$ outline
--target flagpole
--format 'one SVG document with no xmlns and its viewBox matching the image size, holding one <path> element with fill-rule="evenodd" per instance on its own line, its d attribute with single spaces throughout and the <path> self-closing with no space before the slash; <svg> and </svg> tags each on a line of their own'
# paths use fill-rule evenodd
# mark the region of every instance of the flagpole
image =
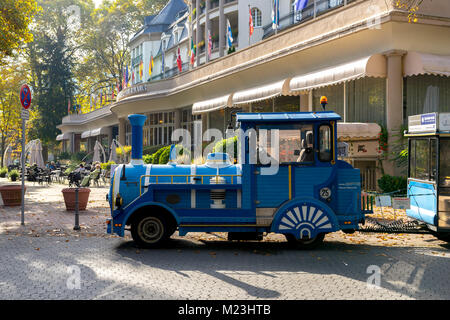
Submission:
<svg viewBox="0 0 450 320">
<path fill-rule="evenodd" d="M 250 46 L 250 23 L 249 25 L 248 40 L 248 46 Z M 248 3 L 249 13 L 251 15 L 250 3 L 249 5 Z M 250 18 L 249 16 L 249 20 L 250 22 Z"/>
</svg>

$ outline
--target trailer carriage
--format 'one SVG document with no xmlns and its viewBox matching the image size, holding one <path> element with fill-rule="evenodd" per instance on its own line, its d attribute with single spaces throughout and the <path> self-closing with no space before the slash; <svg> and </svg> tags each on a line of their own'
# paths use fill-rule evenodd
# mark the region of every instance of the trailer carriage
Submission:
<svg viewBox="0 0 450 320">
<path fill-rule="evenodd" d="M 141 247 L 156 247 L 176 231 L 182 236 L 190 232 L 227 232 L 230 240 L 260 240 L 266 234 L 272 232 L 285 235 L 287 240 L 303 248 L 313 247 L 321 243 L 327 233 L 338 231 L 354 232 L 364 220 L 364 212 L 361 208 L 361 195 L 360 172 L 347 163 L 337 159 L 337 122 L 341 117 L 332 111 L 319 112 L 265 113 L 237 113 L 236 122 L 239 127 L 239 162 L 234 164 L 227 153 L 213 153 L 208 155 L 204 165 L 178 165 L 174 160 L 165 165 L 145 165 L 142 160 L 142 127 L 146 117 L 142 115 L 129 115 L 132 128 L 132 159 L 129 164 L 117 166 L 112 176 L 110 192 L 108 196 L 111 208 L 111 218 L 107 221 L 109 233 L 124 236 L 125 230 L 130 230 L 134 241 Z"/>
<path fill-rule="evenodd" d="M 426 114 L 410 116 L 408 119 L 408 132 L 404 135 L 408 137 L 408 156 L 409 160 L 407 190 L 410 201 L 410 209 L 406 211 L 408 216 L 426 224 L 427 228 L 440 239 L 448 241 L 450 238 L 450 113 L 429 113 Z"/>
</svg>

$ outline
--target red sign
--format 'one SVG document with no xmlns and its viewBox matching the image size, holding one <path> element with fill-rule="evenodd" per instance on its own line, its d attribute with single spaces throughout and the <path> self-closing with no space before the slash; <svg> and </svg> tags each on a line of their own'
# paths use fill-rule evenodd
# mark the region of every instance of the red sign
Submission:
<svg viewBox="0 0 450 320">
<path fill-rule="evenodd" d="M 30 107 L 31 103 L 31 91 L 28 85 L 24 84 L 20 89 L 20 100 L 22 105 L 24 109 L 28 109 Z"/>
</svg>

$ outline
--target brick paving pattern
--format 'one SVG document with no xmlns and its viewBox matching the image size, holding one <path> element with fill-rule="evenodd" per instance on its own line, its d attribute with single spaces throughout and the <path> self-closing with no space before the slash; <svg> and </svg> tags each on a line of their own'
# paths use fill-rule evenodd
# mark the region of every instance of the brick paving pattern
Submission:
<svg viewBox="0 0 450 320">
<path fill-rule="evenodd" d="M 226 234 L 216 233 L 190 234 L 184 238 L 174 235 L 165 248 L 150 250 L 137 249 L 128 234 L 124 239 L 106 235 L 104 222 L 109 213 L 105 197 L 108 187 L 92 188 L 88 210 L 80 213 L 81 232 L 73 231 L 74 214 L 66 211 L 60 190 L 67 186 L 56 184 L 48 187 L 29 184 L 27 193 L 25 226 L 20 226 L 20 208 L 0 208 L 0 299 L 231 299 L 437 299 L 450 299 L 450 279 L 448 271 L 450 264 L 450 245 L 436 239 L 432 235 L 346 234 L 339 232 L 328 235 L 323 246 L 313 251 L 301 251 L 289 248 L 283 237 L 272 234 L 268 235 L 263 242 L 225 242 Z M 368 272 L 370 265 L 380 269 L 380 287 L 368 287 L 367 282 L 372 273 Z M 73 274 L 80 275 L 79 289 L 73 287 Z M 7 182 L 0 179 L 0 184 Z"/>
</svg>

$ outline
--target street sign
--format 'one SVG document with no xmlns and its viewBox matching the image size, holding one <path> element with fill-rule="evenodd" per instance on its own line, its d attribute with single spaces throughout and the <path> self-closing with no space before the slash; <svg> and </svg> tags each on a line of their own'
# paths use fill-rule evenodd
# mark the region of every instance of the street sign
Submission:
<svg viewBox="0 0 450 320">
<path fill-rule="evenodd" d="M 30 107 L 31 103 L 31 91 L 27 84 L 25 84 L 21 86 L 20 91 L 20 100 L 22 105 L 24 109 L 28 109 Z"/>
<path fill-rule="evenodd" d="M 396 209 L 410 209 L 410 199 L 408 198 L 402 197 L 400 198 L 393 198 L 393 208 Z"/>
<path fill-rule="evenodd" d="M 387 195 L 380 195 L 375 197 L 375 205 L 378 207 L 389 207 L 392 205 L 391 202 L 391 197 Z"/>
<path fill-rule="evenodd" d="M 22 109 L 21 112 L 21 119 L 28 120 L 29 120 L 29 110 L 27 109 Z"/>
</svg>

